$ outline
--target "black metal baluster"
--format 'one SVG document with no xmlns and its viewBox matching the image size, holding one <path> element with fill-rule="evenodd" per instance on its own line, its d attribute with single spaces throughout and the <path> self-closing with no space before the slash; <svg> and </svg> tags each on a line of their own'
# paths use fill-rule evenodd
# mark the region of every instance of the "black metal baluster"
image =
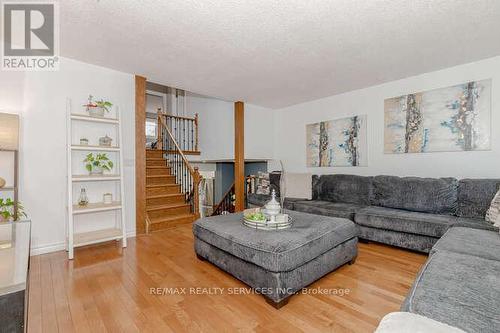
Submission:
<svg viewBox="0 0 500 333">
<path fill-rule="evenodd" d="M 190 140 L 190 150 L 193 151 L 194 151 L 194 139 L 193 141 L 194 133 L 194 123 L 191 119 L 190 121 L 190 131 L 191 135 Z"/>
</svg>

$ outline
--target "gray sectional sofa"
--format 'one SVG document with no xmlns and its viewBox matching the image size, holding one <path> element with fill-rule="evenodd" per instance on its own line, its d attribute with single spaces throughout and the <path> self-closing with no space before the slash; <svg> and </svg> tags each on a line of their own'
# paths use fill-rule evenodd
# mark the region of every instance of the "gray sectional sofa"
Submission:
<svg viewBox="0 0 500 333">
<path fill-rule="evenodd" d="M 359 238 L 429 253 L 429 258 L 422 268 L 402 306 L 401 311 L 415 313 L 461 329 L 467 332 L 495 333 L 500 332 L 500 231 L 484 220 L 486 212 L 495 194 L 500 189 L 500 179 L 483 179 L 425 178 L 384 176 L 366 177 L 351 175 L 313 176 L 313 200 L 286 199 L 286 208 L 309 213 L 347 218 L 354 221 L 358 228 Z M 257 198 L 250 196 L 248 202 L 261 206 L 269 199 L 262 195 Z"/>
<path fill-rule="evenodd" d="M 383 176 L 368 177 L 353 175 L 336 174 L 336 175 L 313 176 L 313 200 L 306 200 L 286 198 L 285 208 L 320 215 L 348 218 L 356 223 L 359 229 L 359 238 L 428 253 L 436 242 L 453 226 L 461 226 L 479 229 L 498 230 L 484 221 L 484 217 L 491 201 L 500 186 L 500 179 L 480 179 L 430 178 Z M 262 206 L 269 199 L 265 195 L 249 195 L 248 200 L 250 205 Z"/>
<path fill-rule="evenodd" d="M 424 316 L 459 328 L 467 332 L 495 333 L 500 332 L 500 236 L 499 232 L 465 227 L 454 227 L 449 229 L 441 239 L 432 248 L 429 258 L 422 268 L 402 306 L 401 311 L 409 312 Z"/>
</svg>

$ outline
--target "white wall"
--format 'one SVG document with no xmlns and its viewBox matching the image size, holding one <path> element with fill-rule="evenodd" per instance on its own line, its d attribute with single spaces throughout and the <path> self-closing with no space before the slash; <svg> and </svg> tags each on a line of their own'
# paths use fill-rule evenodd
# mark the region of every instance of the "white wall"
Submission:
<svg viewBox="0 0 500 333">
<path fill-rule="evenodd" d="M 274 150 L 276 158 L 284 161 L 286 171 L 309 172 L 315 174 L 344 173 L 366 175 L 389 174 L 389 175 L 435 177 L 453 176 L 458 178 L 473 177 L 479 178 L 492 177 L 500 178 L 500 56 L 490 59 L 417 76 L 309 102 L 277 110 L 275 114 Z M 384 99 L 410 93 L 455 85 L 469 81 L 492 78 L 492 151 L 403 154 L 383 154 L 384 137 Z M 305 125 L 311 123 L 362 114 L 368 114 L 368 167 L 306 168 L 306 142 Z"/>
<path fill-rule="evenodd" d="M 191 93 L 186 93 L 186 107 L 188 116 L 192 116 L 197 112 L 199 115 L 199 144 L 201 153 L 200 160 L 209 160 L 234 159 L 234 103 Z M 250 159 L 270 159 L 273 155 L 273 110 L 249 104 L 245 104 L 245 158 Z"/>
<path fill-rule="evenodd" d="M 20 109 L 21 119 L 20 188 L 20 197 L 32 221 L 32 243 L 33 253 L 47 252 L 64 248 L 66 216 L 66 100 L 71 99 L 74 110 L 79 111 L 89 94 L 107 99 L 119 107 L 123 120 L 123 141 L 126 215 L 127 219 L 127 232 L 131 235 L 135 234 L 135 101 L 134 76 L 68 59 L 61 59 L 60 71 L 54 72 L 29 72 L 6 75 L 2 72 L 0 78 L 0 87 L 9 89 L 6 95 L 13 96 L 9 104 Z M 12 79 L 16 84 L 9 84 Z"/>
</svg>

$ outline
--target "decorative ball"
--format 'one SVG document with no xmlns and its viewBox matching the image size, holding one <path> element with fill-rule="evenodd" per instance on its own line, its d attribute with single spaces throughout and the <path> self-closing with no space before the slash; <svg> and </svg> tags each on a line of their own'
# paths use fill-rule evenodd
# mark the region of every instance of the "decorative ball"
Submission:
<svg viewBox="0 0 500 333">
<path fill-rule="evenodd" d="M 4 179 L 0 177 L 0 188 L 3 188 L 6 184 L 6 183 L 5 179 Z"/>
</svg>

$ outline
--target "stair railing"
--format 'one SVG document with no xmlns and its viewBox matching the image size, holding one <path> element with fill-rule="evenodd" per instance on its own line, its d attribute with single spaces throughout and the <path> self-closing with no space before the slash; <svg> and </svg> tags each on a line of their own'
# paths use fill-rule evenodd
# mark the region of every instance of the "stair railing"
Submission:
<svg viewBox="0 0 500 333">
<path fill-rule="evenodd" d="M 198 148 L 199 141 L 198 136 L 199 134 L 198 129 L 199 119 L 197 114 L 192 118 L 188 117 L 176 116 L 167 114 L 159 113 L 158 118 L 165 118 L 165 124 L 170 130 L 173 137 L 178 144 L 180 148 L 184 154 L 199 154 L 199 146 Z M 158 135 L 158 142 L 161 142 L 161 135 L 159 130 Z"/>
<path fill-rule="evenodd" d="M 225 213 L 225 212 L 230 213 L 234 213 L 235 211 L 235 186 L 234 182 L 228 191 L 227 191 L 219 203 L 215 206 L 213 211 L 212 216 L 221 215 Z"/>
<path fill-rule="evenodd" d="M 192 167 L 188 161 L 183 151 L 176 140 L 165 120 L 166 115 L 162 114 L 163 116 L 158 116 L 158 127 L 162 140 L 161 149 L 165 150 L 166 165 L 171 168 L 171 173 L 176 177 L 176 184 L 180 185 L 180 189 L 184 196 L 185 202 L 190 204 L 192 213 L 196 215 L 198 219 L 200 215 L 199 210 L 199 186 L 201 179 L 201 177 L 197 167 Z"/>
</svg>

